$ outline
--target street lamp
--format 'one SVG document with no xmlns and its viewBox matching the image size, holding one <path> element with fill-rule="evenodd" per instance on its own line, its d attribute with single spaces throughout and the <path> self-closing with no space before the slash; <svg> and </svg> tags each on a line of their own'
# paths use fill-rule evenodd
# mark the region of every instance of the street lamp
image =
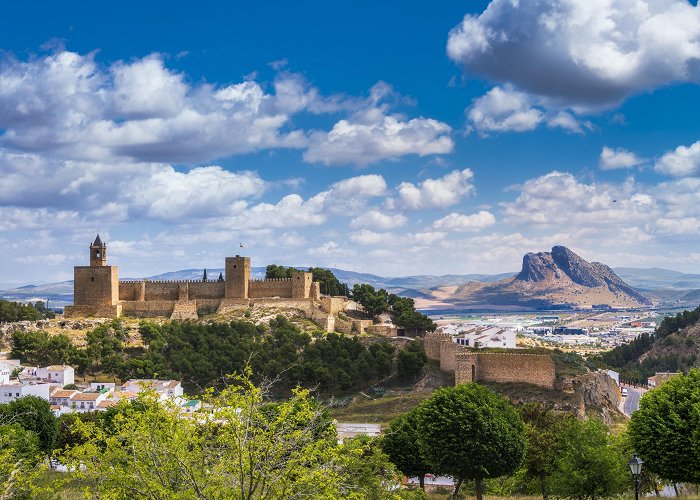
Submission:
<svg viewBox="0 0 700 500">
<path fill-rule="evenodd" d="M 635 453 L 628 463 L 630 469 L 634 479 L 635 491 L 635 500 L 638 500 L 639 496 L 639 477 L 641 473 L 642 469 L 643 461 Z"/>
</svg>

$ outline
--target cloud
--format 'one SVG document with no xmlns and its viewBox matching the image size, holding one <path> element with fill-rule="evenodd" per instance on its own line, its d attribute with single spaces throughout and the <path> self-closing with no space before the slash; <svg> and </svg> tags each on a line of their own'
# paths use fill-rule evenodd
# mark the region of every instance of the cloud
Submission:
<svg viewBox="0 0 700 500">
<path fill-rule="evenodd" d="M 679 146 L 674 150 L 666 153 L 655 163 L 655 170 L 668 175 L 680 177 L 684 177 L 698 174 L 700 171 L 700 140 L 689 146 Z"/>
<path fill-rule="evenodd" d="M 130 63 L 119 61 L 104 68 L 95 63 L 93 53 L 85 56 L 62 50 L 52 55 L 21 61 L 6 57 L 0 66 L 0 128 L 5 130 L 0 137 L 0 146 L 24 152 L 51 153 L 65 160 L 90 160 L 127 159 L 137 162 L 203 162 L 222 157 L 270 148 L 300 148 L 306 145 L 306 135 L 300 130 L 282 130 L 288 125 L 291 114 L 303 106 L 311 107 L 318 95 L 316 90 L 302 84 L 297 76 L 288 74 L 278 77 L 274 86 L 281 94 L 267 94 L 258 82 L 249 81 L 223 86 L 207 84 L 190 85 L 183 74 L 165 68 L 161 55 L 153 54 Z"/>
<path fill-rule="evenodd" d="M 561 128 L 570 132 L 583 133 L 581 122 L 570 113 L 563 111 L 556 112 L 550 111 L 538 103 L 538 99 L 526 93 L 515 90 L 512 85 L 508 84 L 502 87 L 497 86 L 488 91 L 485 95 L 474 99 L 471 105 L 466 111 L 467 118 L 471 127 L 483 136 L 491 132 L 523 132 L 533 130 L 544 124 L 550 128 Z"/>
<path fill-rule="evenodd" d="M 309 144 L 303 156 L 305 161 L 330 165 L 352 164 L 362 166 L 384 160 L 393 159 L 410 154 L 421 156 L 450 153 L 455 145 L 450 137 L 451 127 L 437 120 L 423 117 L 408 119 L 402 115 L 389 113 L 389 106 L 379 102 L 389 92 L 384 89 L 386 85 L 382 83 L 372 88 L 372 96 L 361 109 L 352 114 L 349 118 L 338 121 L 329 132 L 317 131 L 310 134 Z"/>
<path fill-rule="evenodd" d="M 332 187 L 334 194 L 345 198 L 356 196 L 363 197 L 374 197 L 383 195 L 385 193 L 387 186 L 386 182 L 382 176 L 377 174 L 372 174 L 353 177 L 334 183 Z"/>
<path fill-rule="evenodd" d="M 622 148 L 613 149 L 604 145 L 600 154 L 599 165 L 602 170 L 627 169 L 638 166 L 644 162 L 644 160 L 640 158 L 634 153 Z"/>
<path fill-rule="evenodd" d="M 547 98 L 554 104 L 587 108 L 603 108 L 615 106 L 630 95 L 677 82 L 697 82 L 700 57 L 700 18 L 698 8 L 686 0 L 556 0 L 545 2 L 493 0 L 481 15 L 468 15 L 448 34 L 447 51 L 450 58 L 464 67 L 466 71 L 482 75 L 495 82 L 509 82 L 526 92 Z"/>
<path fill-rule="evenodd" d="M 356 217 L 351 221 L 350 226 L 352 228 L 365 228 L 385 230 L 400 227 L 405 225 L 408 219 L 404 216 L 400 214 L 388 214 L 375 210 L 371 210 Z"/>
<path fill-rule="evenodd" d="M 601 183 L 584 184 L 569 173 L 555 171 L 540 177 L 526 181 L 521 188 L 518 197 L 512 202 L 502 203 L 506 222 L 516 224 L 530 224 L 542 227 L 550 227 L 559 226 L 568 228 L 581 226 L 592 227 L 612 226 L 617 227 L 624 224 L 645 223 L 655 218 L 659 213 L 656 201 L 653 197 L 645 193 L 630 180 L 620 185 Z"/>
<path fill-rule="evenodd" d="M 431 208 L 444 208 L 459 203 L 462 197 L 470 195 L 474 192 L 473 173 L 469 168 L 461 171 L 455 170 L 438 179 L 427 179 L 417 185 L 409 182 L 402 182 L 397 189 L 402 205 L 410 209 Z"/>
<path fill-rule="evenodd" d="M 496 217 L 488 211 L 482 210 L 477 213 L 469 215 L 461 214 L 454 212 L 433 222 L 433 228 L 449 231 L 464 231 L 466 232 L 479 231 L 492 226 L 496 223 Z"/>
</svg>

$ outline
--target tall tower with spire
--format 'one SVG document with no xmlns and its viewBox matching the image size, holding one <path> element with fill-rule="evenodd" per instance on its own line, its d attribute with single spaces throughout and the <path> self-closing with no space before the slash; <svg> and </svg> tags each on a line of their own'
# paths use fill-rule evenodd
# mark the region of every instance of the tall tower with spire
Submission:
<svg viewBox="0 0 700 500">
<path fill-rule="evenodd" d="M 96 238 L 90 246 L 90 267 L 103 267 L 107 265 L 106 252 L 106 244 L 102 242 L 102 241 L 98 233 Z"/>
</svg>

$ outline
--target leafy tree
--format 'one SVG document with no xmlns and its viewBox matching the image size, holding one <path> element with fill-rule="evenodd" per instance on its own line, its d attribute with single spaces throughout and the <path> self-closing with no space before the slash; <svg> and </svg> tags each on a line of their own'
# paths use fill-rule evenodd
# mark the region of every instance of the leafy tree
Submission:
<svg viewBox="0 0 700 500">
<path fill-rule="evenodd" d="M 312 267 L 307 271 L 312 273 L 313 281 L 319 282 L 320 288 L 320 292 L 325 295 L 338 296 L 350 296 L 350 291 L 348 285 L 339 281 L 331 270 L 316 267 Z"/>
<path fill-rule="evenodd" d="M 44 452 L 49 453 L 53 448 L 56 439 L 57 433 L 56 419 L 51 410 L 48 401 L 36 396 L 25 396 L 14 400 L 6 404 L 0 404 L 0 419 L 5 422 L 9 422 L 20 426 L 24 429 L 35 433 L 39 441 L 39 448 Z"/>
<path fill-rule="evenodd" d="M 12 357 L 23 360 L 28 364 L 43 366 L 54 364 L 65 364 L 70 362 L 76 351 L 69 337 L 63 334 L 55 335 L 51 335 L 42 330 L 31 332 L 14 331 L 11 337 L 12 348 L 11 353 Z"/>
<path fill-rule="evenodd" d="M 514 407 L 502 397 L 477 384 L 463 384 L 455 387 L 438 389 L 434 395 L 420 406 L 418 421 L 419 440 L 423 456 L 434 472 L 451 476 L 457 480 L 455 497 L 458 493 L 464 480 L 475 480 L 477 500 L 483 499 L 483 479 L 511 474 L 520 465 L 525 451 L 525 442 L 523 422 Z"/>
<path fill-rule="evenodd" d="M 17 424 L 0 426 L 0 498 L 6 499 L 33 498 L 38 498 L 37 488 L 33 486 L 40 472 L 38 465 L 42 456 L 37 435 Z"/>
<path fill-rule="evenodd" d="M 389 458 L 406 477 L 418 476 L 421 489 L 424 489 L 424 480 L 427 473 L 431 472 L 431 467 L 422 459 L 418 427 L 419 409 L 414 409 L 392 420 L 381 441 L 382 448 Z"/>
<path fill-rule="evenodd" d="M 384 289 L 375 290 L 374 287 L 368 284 L 354 284 L 351 294 L 353 300 L 359 303 L 370 316 L 376 316 L 385 312 L 389 309 L 388 294 Z"/>
<path fill-rule="evenodd" d="M 612 439 L 606 426 L 598 420 L 590 419 L 584 422 L 572 418 L 563 429 L 564 448 L 556 462 L 556 467 L 551 476 L 552 492 L 561 497 L 580 499 L 607 497 L 624 492 L 629 487 L 629 473 L 626 463 L 626 458 L 621 452 L 619 445 Z"/>
<path fill-rule="evenodd" d="M 558 412 L 546 407 L 541 403 L 528 403 L 518 408 L 525 425 L 525 432 L 528 444 L 523 464 L 526 473 L 529 478 L 536 479 L 539 483 L 540 491 L 544 499 L 548 499 L 547 479 L 556 469 L 557 459 L 562 453 L 566 445 L 564 431 L 575 417 L 569 413 Z"/>
<path fill-rule="evenodd" d="M 416 341 L 408 342 L 398 353 L 397 358 L 397 374 L 400 379 L 405 380 L 409 380 L 417 378 L 420 374 L 427 360 L 427 356 L 424 349 L 422 342 Z"/>
<path fill-rule="evenodd" d="M 391 464 L 363 444 L 338 445 L 332 424 L 304 390 L 295 391 L 290 399 L 271 406 L 265 400 L 265 392 L 244 378 L 237 378 L 217 396 L 207 396 L 208 413 L 200 418 L 185 418 L 179 406 L 157 403 L 155 394 L 142 392 L 135 404 L 122 402 L 109 426 L 94 422 L 83 423 L 81 431 L 88 441 L 71 448 L 63 454 L 61 459 L 75 468 L 75 474 L 90 482 L 96 496 L 107 495 L 111 498 L 220 498 L 241 499 L 310 497 L 319 498 L 387 498 L 391 496 L 390 488 L 396 483 Z M 370 476 L 374 479 L 370 486 L 366 481 Z"/>
<path fill-rule="evenodd" d="M 266 266 L 266 272 L 265 279 L 279 279 L 290 278 L 294 275 L 292 274 L 297 271 L 295 268 L 291 267 L 280 266 L 274 264 Z"/>
<path fill-rule="evenodd" d="M 645 462 L 645 467 L 667 480 L 674 482 L 700 483 L 700 370 L 692 370 L 686 375 L 679 375 L 671 378 L 659 387 L 645 394 L 641 400 L 639 410 L 633 413 L 627 429 L 634 449 Z"/>
<path fill-rule="evenodd" d="M 223 282 L 224 280 L 223 274 L 220 272 L 219 276 L 217 281 L 219 282 Z"/>
<path fill-rule="evenodd" d="M 32 304 L 23 304 L 16 302 L 12 302 L 4 300 L 0 300 L 0 323 L 5 322 L 28 321 L 35 321 L 43 318 L 42 313 L 37 310 Z"/>
</svg>

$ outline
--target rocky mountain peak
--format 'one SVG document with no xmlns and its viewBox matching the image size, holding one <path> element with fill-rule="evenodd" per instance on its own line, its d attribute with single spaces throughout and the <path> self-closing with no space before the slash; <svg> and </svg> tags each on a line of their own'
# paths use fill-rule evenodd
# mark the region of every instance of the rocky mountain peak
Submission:
<svg viewBox="0 0 700 500">
<path fill-rule="evenodd" d="M 554 246 L 550 252 L 527 253 L 524 257 L 521 272 L 515 276 L 515 281 L 526 282 L 533 284 L 542 284 L 556 280 L 563 286 L 567 282 L 589 288 L 605 286 L 615 294 L 624 294 L 632 297 L 643 304 L 649 304 L 649 301 L 633 288 L 628 285 L 614 273 L 610 267 L 597 262 L 590 263 L 566 247 L 562 246 Z"/>
</svg>

